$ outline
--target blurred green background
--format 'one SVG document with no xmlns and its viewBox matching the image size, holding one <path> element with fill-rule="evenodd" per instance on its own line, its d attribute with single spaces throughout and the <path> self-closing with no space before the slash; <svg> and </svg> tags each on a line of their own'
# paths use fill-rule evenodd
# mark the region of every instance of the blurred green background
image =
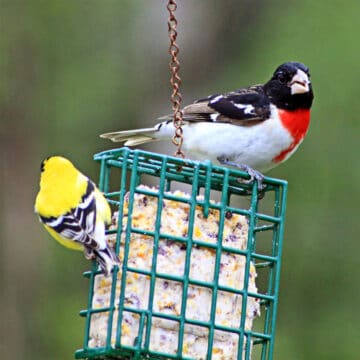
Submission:
<svg viewBox="0 0 360 360">
<path fill-rule="evenodd" d="M 94 180 L 98 179 L 98 167 L 91 157 L 98 151 L 111 148 L 112 144 L 97 137 L 102 132 L 151 125 L 157 116 L 170 112 L 168 60 L 167 17 L 165 1 L 116 0 L 0 0 L 0 183 L 1 187 L 0 210 L 0 355 L 2 359 L 22 360 L 71 359 L 74 351 L 82 346 L 84 323 L 77 312 L 86 306 L 87 282 L 81 275 L 90 266 L 80 253 L 68 251 L 49 239 L 33 212 L 33 201 L 38 190 L 39 168 L 42 159 L 53 154 L 65 155 Z M 275 353 L 275 359 L 307 360 L 312 359 L 359 359 L 360 314 L 359 257 L 360 222 L 358 216 L 360 193 L 359 141 L 360 85 L 360 2 L 356 0 L 278 1 L 244 0 L 179 0 L 179 32 L 183 103 L 212 93 L 266 81 L 278 64 L 290 60 L 301 61 L 310 66 L 315 94 L 310 132 L 293 159 L 268 174 L 289 180 L 289 194 Z M 169 145 L 161 151 L 174 151 Z"/>
</svg>

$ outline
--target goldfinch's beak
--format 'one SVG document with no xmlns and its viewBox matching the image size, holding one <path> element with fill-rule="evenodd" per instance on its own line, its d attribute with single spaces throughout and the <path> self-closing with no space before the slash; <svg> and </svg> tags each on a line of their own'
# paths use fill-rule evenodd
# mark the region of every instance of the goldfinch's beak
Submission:
<svg viewBox="0 0 360 360">
<path fill-rule="evenodd" d="M 298 69 L 296 74 L 293 77 L 290 83 L 291 93 L 292 95 L 297 94 L 302 94 L 310 91 L 309 90 L 310 81 L 308 75 L 304 72 L 302 70 Z"/>
</svg>

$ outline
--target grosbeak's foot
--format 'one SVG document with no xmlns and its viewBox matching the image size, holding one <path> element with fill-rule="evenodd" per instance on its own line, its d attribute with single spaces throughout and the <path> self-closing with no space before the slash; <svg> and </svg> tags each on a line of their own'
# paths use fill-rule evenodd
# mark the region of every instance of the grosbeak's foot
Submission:
<svg viewBox="0 0 360 360">
<path fill-rule="evenodd" d="M 220 163 L 220 164 L 235 167 L 240 169 L 248 173 L 250 177 L 250 179 L 246 180 L 241 180 L 242 183 L 249 184 L 253 183 L 256 179 L 258 185 L 258 189 L 261 194 L 264 189 L 265 189 L 265 185 L 263 185 L 264 175 L 258 171 L 249 166 L 245 164 L 238 164 L 224 157 L 219 157 L 217 158 Z"/>
<path fill-rule="evenodd" d="M 247 165 L 243 164 L 239 164 L 238 167 L 248 173 L 250 177 L 251 178 L 247 180 L 243 180 L 244 183 L 249 184 L 253 183 L 256 180 L 258 182 L 258 186 L 259 190 L 262 190 L 264 186 L 263 184 L 264 176 L 263 174 Z"/>
</svg>

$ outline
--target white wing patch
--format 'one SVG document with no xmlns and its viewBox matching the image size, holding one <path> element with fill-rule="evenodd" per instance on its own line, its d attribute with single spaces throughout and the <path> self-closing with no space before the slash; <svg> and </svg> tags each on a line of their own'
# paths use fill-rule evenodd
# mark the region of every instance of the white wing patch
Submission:
<svg viewBox="0 0 360 360">
<path fill-rule="evenodd" d="M 219 95 L 217 96 L 210 101 L 209 104 L 213 104 L 217 102 L 221 99 L 225 97 L 223 95 Z"/>
<path fill-rule="evenodd" d="M 215 122 L 215 120 L 216 122 L 219 115 L 218 113 L 212 113 L 214 114 L 210 114 L 210 119 Z"/>
<path fill-rule="evenodd" d="M 62 216 L 60 216 L 56 218 L 50 218 L 50 220 L 46 222 L 46 225 L 50 227 L 56 227 L 60 225 L 64 220 L 64 217 Z"/>
<path fill-rule="evenodd" d="M 252 115 L 255 114 L 255 109 L 253 105 L 249 104 L 241 104 L 233 103 L 235 107 L 244 111 L 244 114 Z"/>
<path fill-rule="evenodd" d="M 91 193 L 87 195 L 89 196 L 84 197 L 82 202 L 78 205 L 79 208 L 84 209 L 88 208 L 93 200 L 94 200 L 94 194 L 92 191 Z"/>
</svg>

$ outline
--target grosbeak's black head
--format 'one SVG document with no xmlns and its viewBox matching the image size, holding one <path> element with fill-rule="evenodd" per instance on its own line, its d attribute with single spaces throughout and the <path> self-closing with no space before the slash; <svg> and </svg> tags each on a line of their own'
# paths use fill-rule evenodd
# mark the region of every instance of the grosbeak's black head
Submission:
<svg viewBox="0 0 360 360">
<path fill-rule="evenodd" d="M 272 78 L 264 86 L 264 90 L 268 97 L 270 98 L 271 102 L 281 109 L 291 110 L 302 109 L 310 109 L 313 99 L 313 93 L 310 79 L 309 68 L 303 64 L 298 62 L 288 62 L 279 66 L 275 71 Z"/>
</svg>

